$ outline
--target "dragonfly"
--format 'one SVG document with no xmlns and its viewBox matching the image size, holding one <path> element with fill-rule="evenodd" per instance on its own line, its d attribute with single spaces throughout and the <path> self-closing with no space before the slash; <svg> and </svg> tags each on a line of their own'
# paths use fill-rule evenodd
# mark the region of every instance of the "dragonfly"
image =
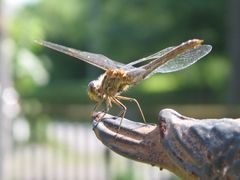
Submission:
<svg viewBox="0 0 240 180">
<path fill-rule="evenodd" d="M 180 44 L 176 46 L 169 47 L 151 55 L 126 64 L 113 60 L 101 54 L 97 54 L 79 50 L 50 42 L 46 41 L 36 41 L 36 43 L 76 58 L 86 62 L 99 68 L 105 71 L 98 79 L 91 81 L 88 85 L 87 92 L 90 99 L 96 102 L 95 106 L 94 111 L 100 107 L 103 102 L 105 102 L 105 108 L 103 117 L 109 110 L 114 103 L 121 108 L 119 115 L 121 115 L 121 120 L 119 125 L 119 129 L 120 129 L 122 121 L 127 111 L 127 107 L 121 101 L 128 101 L 135 102 L 140 112 L 144 122 L 146 123 L 145 117 L 138 101 L 134 98 L 123 96 L 120 94 L 125 91 L 130 87 L 137 84 L 141 81 L 149 78 L 157 73 L 168 73 L 178 71 L 186 68 L 193 64 L 206 55 L 211 51 L 212 47 L 211 45 L 203 44 L 203 40 L 197 39 L 191 39 Z"/>
</svg>

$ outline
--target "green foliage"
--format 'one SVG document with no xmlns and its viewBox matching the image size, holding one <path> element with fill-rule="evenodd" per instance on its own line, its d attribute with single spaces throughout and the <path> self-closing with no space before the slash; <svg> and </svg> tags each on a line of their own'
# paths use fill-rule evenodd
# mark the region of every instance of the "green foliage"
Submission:
<svg viewBox="0 0 240 180">
<path fill-rule="evenodd" d="M 193 38 L 200 38 L 213 45 L 212 55 L 200 62 L 184 71 L 150 79 L 140 85 L 139 92 L 175 92 L 187 90 L 193 92 L 200 89 L 207 89 L 213 92 L 217 93 L 224 87 L 230 70 L 227 58 L 223 58 L 225 45 L 224 43 L 225 23 L 226 2 L 222 0 L 218 1 L 210 1 L 204 0 L 200 1 L 182 0 L 178 1 L 168 0 L 155 0 L 151 1 L 135 0 L 130 1 L 126 0 L 119 1 L 75 0 L 62 1 L 56 0 L 42 0 L 37 3 L 26 6 L 17 13 L 11 25 L 11 34 L 15 41 L 19 50 L 23 47 L 27 48 L 40 57 L 42 63 L 50 75 L 49 84 L 46 88 L 51 88 L 52 83 L 59 84 L 59 89 L 63 89 L 67 87 L 66 81 L 76 82 L 96 77 L 102 72 L 93 67 L 83 62 L 75 60 L 62 54 L 33 44 L 33 39 L 43 39 L 79 49 L 104 54 L 115 60 L 123 62 L 128 62 L 146 56 L 169 46 L 176 45 L 181 42 Z M 31 77 L 26 75 L 20 78 L 16 76 L 16 79 L 21 79 L 17 83 L 22 94 L 43 94 L 36 92 L 41 92 L 40 86 L 36 84 L 31 85 Z M 73 85 L 69 94 L 76 92 Z M 58 93 L 53 93 L 49 97 L 58 96 Z M 156 86 L 159 79 L 159 91 Z M 73 93 L 76 98 L 78 98 L 77 93 Z"/>
</svg>

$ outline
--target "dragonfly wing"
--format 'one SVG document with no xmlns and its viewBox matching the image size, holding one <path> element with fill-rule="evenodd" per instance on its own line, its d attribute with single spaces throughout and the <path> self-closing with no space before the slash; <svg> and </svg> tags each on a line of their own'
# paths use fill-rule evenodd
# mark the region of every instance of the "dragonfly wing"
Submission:
<svg viewBox="0 0 240 180">
<path fill-rule="evenodd" d="M 160 57 L 164 54 L 165 54 L 172 50 L 174 47 L 170 47 L 166 48 L 158 52 L 146 57 L 140 59 L 132 62 L 125 65 L 125 67 L 133 67 L 133 66 L 143 62 L 148 61 L 159 58 Z"/>
<path fill-rule="evenodd" d="M 159 67 L 149 74 L 145 79 L 149 77 L 150 77 L 156 73 L 167 73 L 181 70 L 190 66 L 206 55 L 211 51 L 212 47 L 211 45 L 201 45 L 193 49 L 191 49 L 183 53 L 168 61 L 164 64 Z"/>
<path fill-rule="evenodd" d="M 82 51 L 75 49 L 67 47 L 53 43 L 45 41 L 37 41 L 35 42 L 41 45 L 52 49 L 63 53 L 68 55 L 82 60 L 88 63 L 105 70 L 107 69 L 111 69 L 120 68 L 124 66 L 125 66 L 125 64 L 118 62 L 112 60 L 105 56 L 100 54 L 96 54 L 88 52 Z"/>
</svg>

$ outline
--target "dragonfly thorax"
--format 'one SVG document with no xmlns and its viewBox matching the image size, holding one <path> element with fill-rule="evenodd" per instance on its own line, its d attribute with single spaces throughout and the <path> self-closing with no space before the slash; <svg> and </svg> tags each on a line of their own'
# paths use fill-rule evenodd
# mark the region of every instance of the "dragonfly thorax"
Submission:
<svg viewBox="0 0 240 180">
<path fill-rule="evenodd" d="M 91 100 L 98 102 L 101 100 L 105 99 L 108 97 L 114 97 L 119 94 L 123 91 L 127 89 L 130 83 L 129 77 L 128 77 L 126 72 L 124 70 L 118 69 L 114 69 L 116 70 L 108 70 L 96 80 L 92 81 L 88 84 L 88 94 Z"/>
</svg>

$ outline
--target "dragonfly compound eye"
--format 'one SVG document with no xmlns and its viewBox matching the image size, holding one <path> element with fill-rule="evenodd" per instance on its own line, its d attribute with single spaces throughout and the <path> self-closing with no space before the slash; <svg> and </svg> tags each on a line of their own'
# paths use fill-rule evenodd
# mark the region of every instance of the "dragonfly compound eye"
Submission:
<svg viewBox="0 0 240 180">
<path fill-rule="evenodd" d="M 96 81 L 91 81 L 88 85 L 88 87 L 87 92 L 90 99 L 96 102 L 99 102 L 101 100 L 100 97 L 97 86 L 96 85 Z"/>
</svg>

